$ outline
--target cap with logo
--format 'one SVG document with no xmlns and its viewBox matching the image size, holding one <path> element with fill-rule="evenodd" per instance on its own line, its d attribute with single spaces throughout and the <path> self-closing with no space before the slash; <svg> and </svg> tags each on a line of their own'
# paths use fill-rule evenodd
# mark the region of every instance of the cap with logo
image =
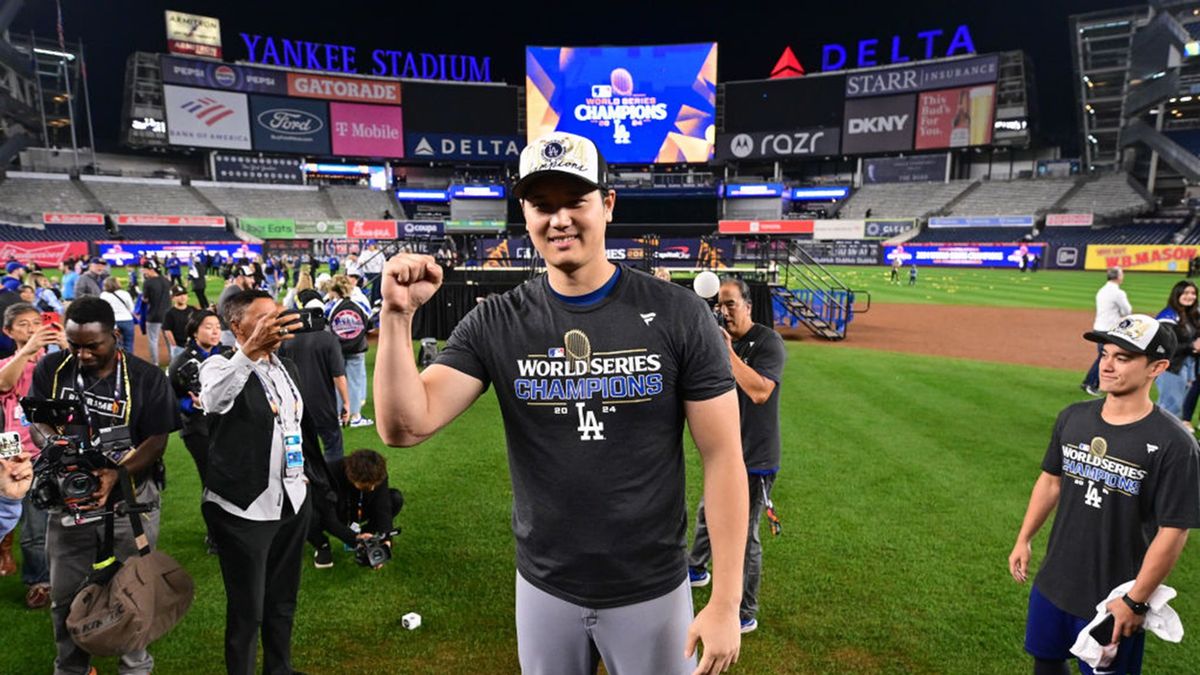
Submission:
<svg viewBox="0 0 1200 675">
<path fill-rule="evenodd" d="M 172 297 L 181 296 L 181 295 L 185 296 L 189 293 L 186 289 L 180 286 L 174 286 L 171 293 Z"/>
<path fill-rule="evenodd" d="M 89 264 L 107 264 L 107 260 L 99 256 L 95 256 L 90 259 Z"/>
<path fill-rule="evenodd" d="M 255 276 L 255 271 L 253 266 L 249 265 L 242 265 L 238 267 L 238 271 L 241 276 Z"/>
<path fill-rule="evenodd" d="M 538 178 L 552 174 L 566 175 L 577 179 L 597 189 L 603 189 L 608 182 L 607 163 L 593 142 L 584 137 L 564 132 L 552 132 L 539 138 L 525 147 L 520 154 L 519 178 L 512 188 L 513 195 L 522 199 L 529 186 Z"/>
<path fill-rule="evenodd" d="M 1177 342 L 1174 331 L 1170 327 L 1147 315 L 1141 314 L 1134 314 L 1122 318 L 1115 327 L 1107 331 L 1095 330 L 1085 333 L 1084 338 L 1090 341 L 1103 344 L 1114 344 L 1128 351 L 1140 354 L 1145 354 L 1153 361 L 1171 359 L 1176 350 Z"/>
</svg>

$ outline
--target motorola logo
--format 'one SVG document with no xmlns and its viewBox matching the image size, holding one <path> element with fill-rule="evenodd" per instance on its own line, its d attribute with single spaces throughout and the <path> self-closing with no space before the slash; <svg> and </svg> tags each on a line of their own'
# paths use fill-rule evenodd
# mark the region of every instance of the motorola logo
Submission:
<svg viewBox="0 0 1200 675">
<path fill-rule="evenodd" d="M 736 157 L 740 158 L 744 158 L 752 154 L 754 147 L 754 142 L 751 136 L 742 132 L 732 138 L 730 146 L 731 153 Z"/>
</svg>

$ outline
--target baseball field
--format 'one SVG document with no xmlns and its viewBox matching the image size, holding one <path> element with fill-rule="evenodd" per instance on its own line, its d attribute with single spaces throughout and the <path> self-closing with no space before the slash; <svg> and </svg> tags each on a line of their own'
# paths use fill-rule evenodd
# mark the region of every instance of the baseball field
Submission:
<svg viewBox="0 0 1200 675">
<path fill-rule="evenodd" d="M 1022 673 L 1031 670 L 1022 645 L 1028 587 L 1011 581 L 1006 562 L 1058 410 L 1085 396 L 1077 386 L 1095 350 L 1078 336 L 1090 327 L 1093 294 L 1103 282 L 1103 273 L 922 270 L 916 287 L 889 285 L 884 268 L 839 268 L 850 286 L 871 291 L 874 307 L 852 323 L 847 341 L 829 345 L 807 335 L 788 343 L 789 359 L 782 384 L 783 467 L 773 495 L 784 526 L 779 538 L 764 527 L 764 567 L 758 630 L 744 638 L 738 673 Z M 498 408 L 490 391 L 466 413 L 422 447 L 386 450 L 392 484 L 406 494 L 394 560 L 377 572 L 355 567 L 351 554 L 337 551 L 333 569 L 315 570 L 307 548 L 294 642 L 294 666 L 309 673 L 516 673 L 513 542 L 509 527 L 511 493 Z M 215 557 L 205 555 L 197 473 L 182 443 L 173 436 L 167 451 L 169 485 L 164 497 L 160 546 L 186 566 L 198 585 L 193 609 L 178 627 L 151 648 L 158 673 L 222 673 L 223 591 Z M 0 624 L 3 628 L 0 674 L 49 674 L 54 654 L 48 613 L 25 610 L 19 577 L 0 578 Z M 1200 625 L 1200 550 L 1194 541 L 1167 582 L 1182 591 L 1173 603 L 1187 629 Z M 1194 673 L 1200 663 L 1200 641 L 1190 635 L 1179 645 L 1147 639 L 1148 673 Z M 1124 283 L 1136 312 L 1157 313 L 1178 276 L 1130 273 Z M 700 496 L 702 477 L 699 456 L 687 443 L 690 511 Z M 383 448 L 373 428 L 347 430 L 346 448 Z M 424 624 L 414 632 L 401 628 L 400 617 L 408 611 L 422 614 Z M 1049 522 L 1035 543 L 1035 568 L 1049 533 Z M 98 659 L 99 673 L 116 673 L 116 659 Z M 708 589 L 697 590 L 697 607 L 706 602 Z"/>
</svg>

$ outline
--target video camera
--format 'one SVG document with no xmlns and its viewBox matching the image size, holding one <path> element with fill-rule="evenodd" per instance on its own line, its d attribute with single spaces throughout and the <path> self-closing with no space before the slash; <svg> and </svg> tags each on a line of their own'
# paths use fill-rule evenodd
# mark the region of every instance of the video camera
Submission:
<svg viewBox="0 0 1200 675">
<path fill-rule="evenodd" d="M 390 560 L 392 556 L 391 548 L 387 543 L 391 538 L 400 534 L 400 527 L 386 532 L 374 534 L 369 538 L 361 540 L 357 543 L 355 550 L 355 560 L 360 566 L 373 568 L 384 564 Z"/>
<path fill-rule="evenodd" d="M 192 358 L 181 364 L 176 371 L 178 382 L 189 392 L 197 394 L 201 391 L 200 374 L 200 361 L 194 358 Z"/>
<path fill-rule="evenodd" d="M 101 428 L 95 438 L 66 435 L 54 435 L 49 437 L 33 467 L 33 480 L 30 492 L 33 503 L 40 509 L 63 506 L 80 522 L 85 507 L 96 504 L 92 495 L 100 488 L 100 481 L 94 472 L 100 469 L 112 469 L 132 447 L 132 440 L 128 426 Z M 29 422 L 46 424 L 60 430 L 69 425 L 86 424 L 86 414 L 80 402 L 38 399 L 24 397 L 19 401 Z"/>
</svg>

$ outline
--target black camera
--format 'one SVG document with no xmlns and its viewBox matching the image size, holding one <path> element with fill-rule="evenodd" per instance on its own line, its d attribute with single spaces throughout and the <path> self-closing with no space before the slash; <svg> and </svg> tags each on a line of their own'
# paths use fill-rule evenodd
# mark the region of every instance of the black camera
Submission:
<svg viewBox="0 0 1200 675">
<path fill-rule="evenodd" d="M 356 544 L 355 557 L 357 564 L 364 567 L 377 567 L 383 565 L 391 559 L 392 555 L 391 547 L 388 542 L 392 537 L 400 534 L 400 529 L 396 528 L 390 531 L 374 534 L 370 538 L 361 540 Z"/>
<path fill-rule="evenodd" d="M 71 512 L 78 512 L 81 507 L 94 503 L 92 495 L 100 488 L 100 480 L 93 472 L 98 469 L 113 468 L 114 464 L 99 451 L 81 448 L 75 438 L 63 436 L 51 437 L 34 464 L 32 485 L 30 491 L 33 504 L 43 510 L 64 505 Z"/>
<path fill-rule="evenodd" d="M 194 358 L 188 360 L 180 365 L 176 372 L 178 381 L 187 391 L 195 394 L 199 393 L 201 389 L 200 376 L 200 361 Z"/>
<path fill-rule="evenodd" d="M 39 508 L 64 507 L 78 518 L 84 506 L 94 504 L 93 494 L 100 488 L 100 481 L 94 472 L 100 469 L 113 469 L 132 447 L 132 438 L 128 426 L 101 428 L 95 438 L 66 435 L 50 435 L 33 467 L 33 480 L 30 491 L 32 501 Z M 86 430 L 87 415 L 79 402 L 38 399 L 24 397 L 19 401 L 29 422 L 49 425 L 61 430 L 69 425 L 83 425 Z"/>
<path fill-rule="evenodd" d="M 288 310 L 281 312 L 280 317 L 291 315 L 296 315 L 293 323 L 289 324 L 289 331 L 294 334 L 320 331 L 325 329 L 327 325 L 326 317 L 321 309 L 315 308 L 310 309 Z M 300 327 L 294 327 L 298 322 Z"/>
</svg>

